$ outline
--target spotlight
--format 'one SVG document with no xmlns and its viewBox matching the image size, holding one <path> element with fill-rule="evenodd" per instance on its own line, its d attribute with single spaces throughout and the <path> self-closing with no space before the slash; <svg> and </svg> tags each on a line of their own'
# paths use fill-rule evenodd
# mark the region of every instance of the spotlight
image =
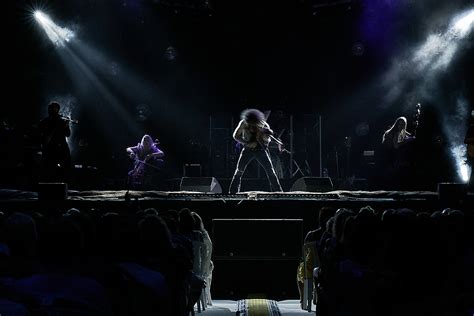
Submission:
<svg viewBox="0 0 474 316">
<path fill-rule="evenodd" d="M 458 144 L 460 145 L 455 145 L 451 146 L 450 150 L 455 164 L 459 179 L 464 183 L 466 183 L 469 181 L 470 173 L 470 167 L 466 162 L 467 149 L 465 144 Z"/>
<path fill-rule="evenodd" d="M 44 16 L 42 12 L 40 11 L 35 11 L 34 14 L 35 19 L 38 21 L 40 21 L 44 19 Z"/>
<path fill-rule="evenodd" d="M 75 36 L 74 32 L 67 28 L 63 28 L 54 23 L 47 15 L 40 11 L 34 11 L 34 18 L 43 29 L 50 40 L 57 46 L 65 46 L 66 42 L 68 42 Z"/>
<path fill-rule="evenodd" d="M 460 172 L 461 180 L 465 183 L 467 183 L 468 182 L 470 177 L 469 173 L 470 173 L 469 166 L 465 163 L 463 163 L 457 167 L 459 167 L 459 174 Z"/>
<path fill-rule="evenodd" d="M 451 29 L 458 37 L 465 37 L 471 30 L 474 25 L 474 9 L 472 9 L 463 14 L 456 18 Z"/>
</svg>

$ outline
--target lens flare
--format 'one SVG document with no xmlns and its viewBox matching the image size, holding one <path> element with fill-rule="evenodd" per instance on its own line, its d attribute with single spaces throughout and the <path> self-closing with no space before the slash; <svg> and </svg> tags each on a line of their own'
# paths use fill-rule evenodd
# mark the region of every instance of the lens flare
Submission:
<svg viewBox="0 0 474 316">
<path fill-rule="evenodd" d="M 459 166 L 459 170 L 460 176 L 462 181 L 466 183 L 469 181 L 470 175 L 470 167 L 466 164 L 464 163 Z"/>
<path fill-rule="evenodd" d="M 463 143 L 458 145 L 453 145 L 450 149 L 452 157 L 454 161 L 454 164 L 456 168 L 457 174 L 460 180 L 464 182 L 468 182 L 470 174 L 470 166 L 467 164 L 466 159 L 466 147 Z M 449 134 L 448 137 L 449 139 Z"/>
<path fill-rule="evenodd" d="M 474 9 L 471 9 L 465 13 L 461 14 L 455 18 L 452 24 L 451 31 L 455 35 L 459 37 L 463 37 L 467 36 L 474 26 Z"/>
<path fill-rule="evenodd" d="M 59 47 L 63 47 L 75 36 L 74 32 L 67 28 L 63 28 L 54 23 L 47 15 L 40 11 L 35 11 L 34 14 L 35 19 L 45 32 L 49 39 L 53 42 L 55 46 Z"/>
</svg>

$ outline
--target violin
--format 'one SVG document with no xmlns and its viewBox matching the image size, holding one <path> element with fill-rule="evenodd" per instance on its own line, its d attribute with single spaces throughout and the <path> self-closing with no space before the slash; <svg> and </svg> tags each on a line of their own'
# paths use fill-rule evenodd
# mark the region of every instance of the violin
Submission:
<svg viewBox="0 0 474 316">
<path fill-rule="evenodd" d="M 66 116 L 60 115 L 61 119 L 66 122 L 69 122 L 73 124 L 79 124 L 79 121 L 77 120 L 71 119 L 71 118 Z"/>
</svg>

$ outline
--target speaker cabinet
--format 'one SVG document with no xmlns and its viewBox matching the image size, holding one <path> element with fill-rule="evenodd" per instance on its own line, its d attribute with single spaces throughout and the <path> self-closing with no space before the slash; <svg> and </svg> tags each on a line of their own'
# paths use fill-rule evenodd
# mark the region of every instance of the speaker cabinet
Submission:
<svg viewBox="0 0 474 316">
<path fill-rule="evenodd" d="M 231 259 L 278 259 L 282 260 L 299 259 L 301 252 L 301 247 L 303 239 L 303 219 L 213 219 L 212 224 L 212 232 L 214 248 L 213 252 L 216 257 Z"/>
<path fill-rule="evenodd" d="M 38 183 L 38 198 L 41 200 L 65 200 L 67 199 L 67 195 L 68 189 L 67 183 Z"/>
<path fill-rule="evenodd" d="M 222 193 L 222 188 L 216 178 L 212 177 L 181 177 L 180 190 L 183 191 L 202 192 L 215 193 Z"/>
<path fill-rule="evenodd" d="M 291 191 L 296 191 L 317 192 L 327 192 L 333 190 L 333 184 L 330 177 L 302 177 L 294 182 L 290 190 Z"/>
</svg>

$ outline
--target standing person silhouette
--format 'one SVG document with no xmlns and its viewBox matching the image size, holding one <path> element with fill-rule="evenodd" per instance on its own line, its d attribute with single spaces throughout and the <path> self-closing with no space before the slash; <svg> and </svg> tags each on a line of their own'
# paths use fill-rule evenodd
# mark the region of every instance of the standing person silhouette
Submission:
<svg viewBox="0 0 474 316">
<path fill-rule="evenodd" d="M 48 106 L 48 116 L 40 121 L 39 126 L 41 145 L 42 158 L 41 161 L 41 181 L 48 182 L 67 182 L 69 178 L 71 166 L 71 159 L 70 150 L 66 138 L 72 134 L 69 125 L 71 120 L 59 114 L 61 106 L 57 101 L 51 101 Z"/>
<path fill-rule="evenodd" d="M 269 180 L 271 191 L 282 191 L 278 178 L 276 174 L 269 154 L 268 145 L 273 138 L 273 133 L 262 112 L 256 109 L 247 109 L 242 112 L 241 116 L 241 120 L 238 125 L 233 134 L 233 138 L 238 142 L 243 145 L 229 190 L 230 195 L 240 192 L 241 180 L 246 168 L 251 161 L 256 159 L 264 169 Z"/>
<path fill-rule="evenodd" d="M 411 144 L 413 144 L 415 139 L 407 130 L 407 119 L 403 116 L 397 118 L 392 126 L 384 132 L 382 139 L 381 168 L 381 172 L 383 175 L 383 181 L 382 185 L 390 189 L 406 189 L 407 182 L 409 181 L 411 168 L 413 157 Z"/>
</svg>

